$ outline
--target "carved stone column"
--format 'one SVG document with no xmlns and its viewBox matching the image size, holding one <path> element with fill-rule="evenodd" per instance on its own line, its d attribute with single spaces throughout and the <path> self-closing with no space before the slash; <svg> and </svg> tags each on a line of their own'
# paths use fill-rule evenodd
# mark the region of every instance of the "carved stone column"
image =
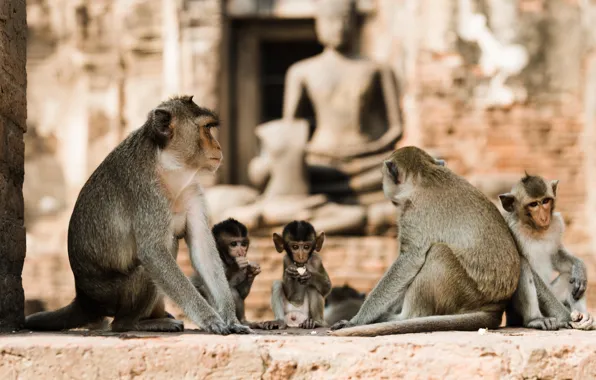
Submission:
<svg viewBox="0 0 596 380">
<path fill-rule="evenodd" d="M 0 74 L 0 200 L 0 208 L 2 215 L 0 219 L 0 299 L 0 331 L 8 331 L 17 330 L 22 327 L 24 320 L 24 295 L 21 277 L 26 248 L 25 233 L 23 222 L 24 210 L 22 188 L 24 177 L 24 149 L 23 134 L 26 129 L 26 41 L 27 30 L 25 1 L 2 1 L 0 5 Z"/>
</svg>

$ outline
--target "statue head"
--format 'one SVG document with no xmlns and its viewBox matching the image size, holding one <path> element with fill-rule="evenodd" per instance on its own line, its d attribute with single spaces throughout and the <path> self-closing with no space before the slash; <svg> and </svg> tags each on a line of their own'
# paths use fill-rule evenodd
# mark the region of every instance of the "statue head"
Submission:
<svg viewBox="0 0 596 380">
<path fill-rule="evenodd" d="M 354 0 L 318 0 L 315 24 L 316 32 L 320 43 L 326 47 L 336 49 L 340 48 L 348 42 L 349 34 L 355 26 L 355 19 L 356 13 Z"/>
</svg>

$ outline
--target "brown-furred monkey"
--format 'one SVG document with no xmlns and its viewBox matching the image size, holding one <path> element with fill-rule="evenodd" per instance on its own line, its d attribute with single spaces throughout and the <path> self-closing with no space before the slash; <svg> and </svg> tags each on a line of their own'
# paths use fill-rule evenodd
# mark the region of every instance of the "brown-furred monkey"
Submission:
<svg viewBox="0 0 596 380">
<path fill-rule="evenodd" d="M 325 236 L 323 231 L 318 236 L 313 226 L 308 221 L 293 221 L 285 226 L 281 236 L 276 233 L 273 234 L 273 240 L 276 250 L 280 253 L 286 252 L 283 259 L 283 279 L 275 281 L 272 287 L 271 304 L 275 318 L 275 320 L 261 323 L 262 329 L 282 329 L 288 327 L 296 327 L 309 329 L 326 326 L 324 318 L 324 300 L 331 290 L 331 282 L 322 262 L 322 258 L 318 253 L 322 248 Z"/>
<path fill-rule="evenodd" d="M 570 324 L 573 328 L 587 330 L 596 329 L 596 324 L 591 315 L 587 312 L 585 292 L 587 284 L 587 272 L 584 262 L 573 255 L 564 247 L 562 240 L 565 224 L 560 213 L 555 211 L 557 194 L 558 180 L 547 181 L 539 176 L 526 175 L 514 185 L 511 192 L 498 196 L 505 212 L 503 214 L 517 242 L 520 252 L 524 259 L 540 279 L 522 274 L 518 288 L 513 300 L 513 308 L 507 311 L 508 325 L 518 325 L 549 330 L 555 330 Z M 564 318 L 558 318 L 539 301 L 534 289 L 534 283 L 541 281 L 549 287 L 553 294 L 569 311 L 571 322 L 564 314 Z M 552 279 L 554 273 L 559 273 L 556 278 Z"/>
<path fill-rule="evenodd" d="M 233 218 L 229 218 L 213 226 L 212 232 L 216 242 L 219 255 L 223 263 L 227 280 L 229 284 L 236 307 L 236 316 L 244 325 L 253 325 L 246 321 L 245 312 L 245 300 L 249 294 L 255 277 L 261 272 L 260 265 L 247 261 L 247 257 L 250 241 L 246 226 Z M 201 277 L 195 274 L 191 280 L 200 293 L 212 303 L 211 296 Z"/>
<path fill-rule="evenodd" d="M 74 207 L 68 229 L 68 254 L 75 281 L 76 296 L 70 304 L 56 311 L 36 313 L 27 317 L 25 327 L 32 330 L 61 330 L 98 324 L 107 317 L 113 317 L 112 331 L 159 331 L 170 332 L 183 330 L 182 322 L 169 317 L 164 308 L 164 295 L 173 300 L 193 322 L 205 331 L 219 334 L 250 333 L 250 329 L 240 323 L 236 317 L 234 303 L 207 219 L 204 191 L 199 181 L 199 172 L 216 172 L 223 158 L 221 147 L 211 131 L 220 124 L 215 113 L 194 103 L 191 95 L 169 99 L 150 112 L 144 125 L 134 131 L 115 148 L 96 169 L 82 188 Z M 204 299 L 177 265 L 178 242 L 183 237 L 188 244 L 192 265 L 204 279 L 215 301 L 215 309 Z"/>
</svg>

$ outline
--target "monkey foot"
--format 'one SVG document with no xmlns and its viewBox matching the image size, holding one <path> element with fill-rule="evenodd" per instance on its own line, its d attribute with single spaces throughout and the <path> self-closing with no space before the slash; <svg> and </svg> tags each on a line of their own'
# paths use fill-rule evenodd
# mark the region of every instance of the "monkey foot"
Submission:
<svg viewBox="0 0 596 380">
<path fill-rule="evenodd" d="M 287 327 L 286 323 L 280 320 L 276 320 L 274 321 L 258 322 L 259 326 L 258 328 L 265 330 L 273 330 L 277 329 L 279 330 L 286 329 Z"/>
<path fill-rule="evenodd" d="M 347 320 L 341 320 L 332 325 L 330 329 L 333 330 L 337 330 L 341 329 L 355 326 L 356 325 Z"/>
<path fill-rule="evenodd" d="M 538 318 L 529 322 L 527 326 L 525 327 L 530 328 L 536 329 L 547 330 L 552 331 L 557 330 L 562 327 L 560 323 L 558 322 L 556 318 Z"/>
<path fill-rule="evenodd" d="M 571 320 L 570 324 L 573 329 L 586 330 L 592 330 L 596 329 L 596 323 L 593 318 L 589 313 L 581 313 L 576 310 L 571 312 Z"/>
<path fill-rule="evenodd" d="M 313 329 L 319 326 L 319 323 L 312 319 L 307 319 L 299 325 L 299 328 L 306 329 Z"/>
<path fill-rule="evenodd" d="M 247 326 L 240 324 L 229 324 L 228 327 L 230 331 L 231 334 L 254 334 L 254 332 Z"/>
</svg>

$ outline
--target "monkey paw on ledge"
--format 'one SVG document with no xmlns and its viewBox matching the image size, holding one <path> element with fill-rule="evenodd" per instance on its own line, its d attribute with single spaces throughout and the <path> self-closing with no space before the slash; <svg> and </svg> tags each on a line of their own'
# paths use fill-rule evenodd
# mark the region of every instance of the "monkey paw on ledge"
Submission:
<svg viewBox="0 0 596 380">
<path fill-rule="evenodd" d="M 89 379 L 120 378 L 232 378 L 255 379 L 366 378 L 456 379 L 505 378 L 596 379 L 596 333 L 573 330 L 550 332 L 522 329 L 503 329 L 482 334 L 475 332 L 443 332 L 369 338 L 350 338 L 324 337 L 326 329 L 318 329 L 316 334 L 311 334 L 312 330 L 304 330 L 305 336 L 284 336 L 279 332 L 268 335 L 233 335 L 225 336 L 207 335 L 191 330 L 178 334 L 130 333 L 107 336 L 88 336 L 83 332 L 57 333 L 19 333 L 1 337 L 0 342 L 0 378 L 7 380 L 21 378 L 85 378 Z"/>
</svg>

